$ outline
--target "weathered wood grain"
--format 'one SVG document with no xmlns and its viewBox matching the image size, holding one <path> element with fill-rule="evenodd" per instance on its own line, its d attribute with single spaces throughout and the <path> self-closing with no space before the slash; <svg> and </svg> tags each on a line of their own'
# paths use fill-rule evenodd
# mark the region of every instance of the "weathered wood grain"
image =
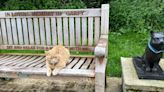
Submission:
<svg viewBox="0 0 164 92">
<path fill-rule="evenodd" d="M 91 46 L 93 45 L 93 19 L 94 18 L 90 17 L 88 19 L 88 45 Z"/>
<path fill-rule="evenodd" d="M 78 62 L 73 68 L 74 69 L 80 69 L 81 67 L 84 63 L 86 59 L 87 58 L 81 58 Z"/>
<path fill-rule="evenodd" d="M 46 44 L 46 40 L 44 39 L 46 39 L 45 35 L 45 31 L 44 28 L 45 30 L 44 23 L 44 19 L 43 18 L 39 18 L 39 22 L 40 34 L 41 41 L 41 45 L 45 45 Z"/>
<path fill-rule="evenodd" d="M 24 43 L 23 38 L 22 27 L 22 23 L 20 18 L 18 18 L 16 19 L 17 25 L 18 35 L 19 45 L 23 45 Z"/>
<path fill-rule="evenodd" d="M 82 18 L 82 45 L 87 45 L 87 18 Z"/>
<path fill-rule="evenodd" d="M 98 9 L 67 9 L 53 10 L 54 9 L 50 10 L 36 10 L 38 11 L 34 10 L 27 10 L 11 11 L 1 11 L 0 14 L 0 18 L 22 18 L 26 17 L 27 18 L 32 18 L 30 17 L 34 18 L 47 17 L 84 17 L 97 16 L 101 16 L 101 9 L 97 8 Z"/>
<path fill-rule="evenodd" d="M 90 64 L 92 60 L 92 58 L 87 58 L 87 59 L 80 69 L 88 69 Z"/>
<path fill-rule="evenodd" d="M 50 19 L 49 18 L 45 18 L 45 26 L 46 38 L 46 44 L 50 46 L 51 44 L 51 38 L 50 25 Z"/>
<path fill-rule="evenodd" d="M 108 35 L 109 31 L 109 5 L 107 4 L 103 4 L 101 7 L 101 34 L 104 35 Z"/>
<path fill-rule="evenodd" d="M 99 41 L 100 33 L 100 17 L 95 17 L 95 21 L 94 32 L 94 45 L 97 45 L 98 39 Z"/>
<path fill-rule="evenodd" d="M 16 24 L 16 20 L 15 19 L 11 19 L 11 23 L 12 31 L 13 43 L 14 45 L 18 45 L 18 37 Z"/>
<path fill-rule="evenodd" d="M 69 26 L 70 38 L 70 46 L 75 46 L 75 35 L 74 22 L 74 18 L 70 17 L 72 18 L 69 18 Z"/>
<path fill-rule="evenodd" d="M 40 37 L 39 26 L 39 22 L 38 18 L 33 18 L 34 24 L 34 31 L 35 43 L 36 45 L 40 45 L 41 44 L 40 41 Z"/>
<path fill-rule="evenodd" d="M 3 39 L 2 35 L 1 24 L 0 26 L 0 44 L 3 44 Z"/>
<path fill-rule="evenodd" d="M 64 39 L 64 44 L 65 46 L 69 46 L 69 37 L 68 24 L 68 18 L 64 17 L 63 20 L 63 27 Z"/>
<path fill-rule="evenodd" d="M 28 27 L 29 37 L 30 45 L 34 45 L 34 37 L 33 24 L 33 20 L 30 18 L 26 19 L 28 20 Z"/>
<path fill-rule="evenodd" d="M 75 18 L 75 22 L 76 30 L 76 46 L 82 45 L 81 44 L 81 29 L 80 22 L 80 18 Z"/>
<path fill-rule="evenodd" d="M 3 40 L 3 44 L 6 45 L 8 44 L 7 33 L 5 21 L 5 19 L 0 19 L 1 25 L 2 36 Z"/>
<path fill-rule="evenodd" d="M 28 23 L 27 18 L 22 18 L 22 22 L 23 34 L 24 43 L 25 45 L 29 45 L 30 41 L 29 34 L 28 30 L 29 32 L 28 27 Z"/>
<path fill-rule="evenodd" d="M 13 44 L 13 40 L 11 27 L 11 23 L 10 19 L 6 19 L 6 25 L 7 33 L 8 41 L 9 43 L 7 44 L 12 45 Z"/>
<path fill-rule="evenodd" d="M 70 69 L 73 68 L 76 63 L 78 63 L 78 62 L 80 58 L 75 58 L 71 63 L 66 66 L 66 69 Z"/>
<path fill-rule="evenodd" d="M 55 18 L 51 18 L 51 22 L 52 34 L 52 45 L 57 45 L 57 36 L 56 23 L 56 19 Z"/>
<path fill-rule="evenodd" d="M 57 27 L 58 39 L 58 44 L 62 45 L 63 43 L 63 36 L 62 23 L 62 18 L 57 18 Z"/>
<path fill-rule="evenodd" d="M 14 66 L 18 66 L 18 67 L 22 65 L 24 65 L 30 63 L 39 57 L 40 56 L 32 56 L 34 57 L 30 57 L 30 59 L 20 62 L 15 64 Z"/>
</svg>

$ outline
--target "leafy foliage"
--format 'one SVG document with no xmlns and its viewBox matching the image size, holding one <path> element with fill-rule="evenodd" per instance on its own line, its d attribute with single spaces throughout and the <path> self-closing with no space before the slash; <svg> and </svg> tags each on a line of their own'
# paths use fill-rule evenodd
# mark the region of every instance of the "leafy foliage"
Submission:
<svg viewBox="0 0 164 92">
<path fill-rule="evenodd" d="M 125 32 L 127 31 L 121 29 L 125 29 L 128 30 L 130 29 L 132 31 L 143 32 L 153 30 L 162 30 L 164 26 L 161 25 L 164 24 L 164 5 L 164 1 L 162 0 L 112 0 L 110 3 L 111 7 L 110 14 L 110 29 L 114 31 L 119 30 L 119 32 Z"/>
<path fill-rule="evenodd" d="M 4 5 L 0 5 L 4 7 L 1 9 L 6 10 L 27 10 L 34 9 L 32 10 L 39 9 L 54 9 L 69 8 L 84 8 L 86 7 L 84 3 L 80 0 L 10 0 L 6 1 Z"/>
</svg>

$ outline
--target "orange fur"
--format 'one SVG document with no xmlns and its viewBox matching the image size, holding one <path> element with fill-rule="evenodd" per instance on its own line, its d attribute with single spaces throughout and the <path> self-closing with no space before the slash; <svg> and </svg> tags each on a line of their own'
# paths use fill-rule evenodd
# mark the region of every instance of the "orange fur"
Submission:
<svg viewBox="0 0 164 92">
<path fill-rule="evenodd" d="M 47 52 L 46 53 L 46 62 L 47 72 L 47 76 L 51 76 L 51 74 L 56 75 L 59 71 L 65 67 L 70 57 L 70 53 L 68 49 L 61 45 L 56 45 L 58 46 L 55 46 L 50 50 Z M 54 64 L 51 63 L 52 61 L 53 63 Z"/>
</svg>

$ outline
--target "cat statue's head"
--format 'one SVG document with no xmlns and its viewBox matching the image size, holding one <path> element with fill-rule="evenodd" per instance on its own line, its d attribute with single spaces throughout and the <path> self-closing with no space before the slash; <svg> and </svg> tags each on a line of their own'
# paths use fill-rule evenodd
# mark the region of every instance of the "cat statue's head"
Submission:
<svg viewBox="0 0 164 92">
<path fill-rule="evenodd" d="M 150 34 L 151 32 L 151 42 L 150 40 L 151 46 L 152 44 L 154 48 L 158 50 L 164 50 L 164 32 L 155 32 L 151 31 Z"/>
</svg>

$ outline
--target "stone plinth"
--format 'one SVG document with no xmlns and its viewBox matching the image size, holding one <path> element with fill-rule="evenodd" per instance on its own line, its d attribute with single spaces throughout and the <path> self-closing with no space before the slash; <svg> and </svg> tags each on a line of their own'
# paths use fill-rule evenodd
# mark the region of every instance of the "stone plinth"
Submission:
<svg viewBox="0 0 164 92">
<path fill-rule="evenodd" d="M 123 58 L 122 56 L 121 60 L 122 72 L 122 78 L 123 88 L 123 92 L 151 92 L 149 91 L 154 92 L 164 92 L 164 80 L 152 80 L 138 79 L 138 77 L 132 61 L 132 58 Z M 160 65 L 164 71 L 164 62 L 163 58 L 160 62 Z"/>
</svg>

